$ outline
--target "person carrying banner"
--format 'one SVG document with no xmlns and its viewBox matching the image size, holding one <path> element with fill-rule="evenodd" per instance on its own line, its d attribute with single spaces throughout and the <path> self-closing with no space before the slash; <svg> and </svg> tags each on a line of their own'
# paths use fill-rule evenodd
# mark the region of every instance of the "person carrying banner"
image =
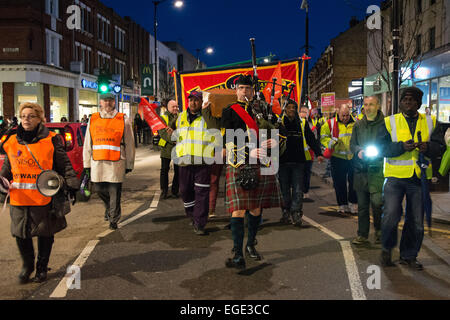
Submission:
<svg viewBox="0 0 450 320">
<path fill-rule="evenodd" d="M 403 213 L 402 204 L 406 194 L 406 207 L 405 218 L 400 245 L 400 263 L 407 265 L 413 269 L 422 270 L 423 266 L 417 259 L 422 243 L 424 235 L 424 228 L 423 224 L 424 216 L 424 203 L 422 199 L 421 169 L 417 163 L 419 159 L 419 153 L 423 153 L 428 160 L 432 157 L 439 157 L 445 150 L 442 128 L 437 122 L 435 116 L 422 114 L 417 111 L 422 104 L 423 91 L 416 87 L 406 87 L 400 93 L 400 108 L 401 112 L 385 118 L 384 125 L 380 127 L 377 140 L 381 148 L 381 154 L 385 157 L 384 166 L 384 174 L 385 180 L 383 190 L 384 205 L 381 223 L 382 239 L 382 250 L 380 259 L 382 266 L 393 266 L 392 257 L 392 249 L 397 245 L 397 236 L 398 224 Z M 426 171 L 426 179 L 432 179 L 431 161 Z"/>
<path fill-rule="evenodd" d="M 122 185 L 125 175 L 132 171 L 134 167 L 135 153 L 134 138 L 133 133 L 132 124 L 125 114 L 118 112 L 115 108 L 115 97 L 113 93 L 100 94 L 100 112 L 92 114 L 87 127 L 83 150 L 83 163 L 94 185 L 94 190 L 97 191 L 105 206 L 105 221 L 109 221 L 111 230 L 117 229 L 117 224 L 121 216 L 121 197 Z"/>
<path fill-rule="evenodd" d="M 236 81 L 237 102 L 223 109 L 222 118 L 222 127 L 226 129 L 224 144 L 226 151 L 226 188 L 225 205 L 231 216 L 230 228 L 232 232 L 234 257 L 226 260 L 225 265 L 229 268 L 245 269 L 245 260 L 243 254 L 244 226 L 244 217 L 248 212 L 248 238 L 245 250 L 247 255 L 256 260 L 261 260 L 261 255 L 255 250 L 255 240 L 260 222 L 260 215 L 263 208 L 281 207 L 282 200 L 278 181 L 274 174 L 266 175 L 261 174 L 263 165 L 261 161 L 267 153 L 267 149 L 278 147 L 274 139 L 259 141 L 258 134 L 252 136 L 249 129 L 256 132 L 262 127 L 267 125 L 265 120 L 259 117 L 258 110 L 253 110 L 249 103 L 254 97 L 253 80 L 251 76 L 241 76 Z M 249 149 L 248 142 L 259 147 Z M 250 158 L 254 158 L 252 162 L 257 164 L 250 164 Z M 239 137 L 238 131 L 244 136 Z M 241 139 L 244 143 L 239 143 L 239 138 Z"/>
<path fill-rule="evenodd" d="M 207 235 L 205 228 L 208 220 L 210 183 L 211 175 L 211 165 L 214 160 L 214 149 L 212 146 L 214 138 L 210 133 L 208 129 L 215 129 L 219 128 L 219 122 L 210 115 L 210 108 L 207 106 L 203 106 L 203 100 L 202 93 L 198 91 L 194 91 L 189 94 L 188 99 L 189 103 L 188 108 L 179 115 L 175 123 L 174 132 L 169 134 L 171 135 L 171 140 L 176 142 L 176 145 L 172 152 L 172 159 L 179 167 L 179 186 L 180 192 L 184 205 L 186 215 L 192 220 L 195 234 L 200 236 Z"/>
<path fill-rule="evenodd" d="M 174 132 L 171 128 L 176 120 L 178 115 L 179 110 L 177 102 L 174 100 L 170 100 L 167 105 L 167 110 L 161 117 L 167 126 L 165 129 L 157 130 L 160 137 L 158 144 L 160 146 L 161 150 L 160 156 L 161 160 L 160 185 L 162 191 L 161 196 L 162 199 L 168 199 L 169 175 L 171 157 L 172 151 L 176 144 L 171 140 L 169 133 Z M 172 182 L 172 187 L 171 189 L 173 198 L 178 198 L 179 186 L 179 181 L 178 172 L 179 170 L 178 165 L 174 164 L 174 174 Z"/>
<path fill-rule="evenodd" d="M 353 127 L 355 122 L 350 114 L 349 105 L 343 104 L 340 108 L 337 116 L 328 120 L 321 128 L 321 144 L 332 153 L 331 160 L 331 174 L 333 179 L 333 183 L 339 208 L 338 212 L 351 212 L 357 215 L 357 199 L 356 194 L 353 188 L 353 170 L 351 160 L 353 156 L 350 150 L 350 141 L 352 134 Z M 347 207 L 350 201 L 350 209 Z M 327 149 L 323 154 L 327 154 Z"/>
</svg>

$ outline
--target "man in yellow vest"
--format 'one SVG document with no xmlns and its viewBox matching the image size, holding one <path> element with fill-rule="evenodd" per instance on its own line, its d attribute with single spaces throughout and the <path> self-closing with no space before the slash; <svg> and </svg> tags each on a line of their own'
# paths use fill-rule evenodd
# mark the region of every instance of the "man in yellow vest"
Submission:
<svg viewBox="0 0 450 320">
<path fill-rule="evenodd" d="M 201 236 L 206 235 L 205 226 L 207 224 L 209 208 L 209 199 L 211 172 L 211 165 L 214 160 L 214 147 L 211 148 L 214 138 L 210 134 L 208 129 L 217 129 L 219 126 L 218 121 L 213 121 L 211 115 L 207 116 L 206 113 L 210 112 L 210 108 L 206 108 L 202 109 L 203 100 L 201 91 L 194 91 L 189 94 L 188 98 L 189 104 L 188 108 L 179 115 L 176 122 L 175 131 L 171 135 L 171 140 L 176 142 L 176 145 L 172 152 L 172 159 L 175 164 L 179 165 L 179 183 L 180 193 L 184 204 L 186 215 L 192 219 L 195 234 Z M 220 141 L 220 150 L 222 150 L 222 141 Z"/>
<path fill-rule="evenodd" d="M 357 199 L 356 194 L 353 188 L 353 174 L 352 159 L 353 155 L 350 149 L 350 143 L 353 127 L 355 122 L 350 113 L 349 106 L 345 104 L 340 107 L 338 116 L 327 121 L 321 128 L 321 142 L 324 147 L 333 150 L 331 161 L 331 172 L 338 205 L 339 207 L 338 212 L 351 212 L 357 215 Z M 347 206 L 350 202 L 350 208 Z"/>
<path fill-rule="evenodd" d="M 444 150 L 445 146 L 442 140 L 442 136 L 438 130 L 435 117 L 418 113 L 422 100 L 423 92 L 415 87 L 409 87 L 402 90 L 400 100 L 400 113 L 385 118 L 385 123 L 380 129 L 377 140 L 380 144 L 381 150 L 384 157 L 384 173 L 385 181 L 383 189 L 384 205 L 381 225 L 382 237 L 381 265 L 386 266 L 393 266 L 391 250 L 397 245 L 397 228 L 403 212 L 402 203 L 406 194 L 406 207 L 405 220 L 400 243 L 400 263 L 417 270 L 423 270 L 423 265 L 417 261 L 417 256 L 422 244 L 424 234 L 423 217 L 423 208 L 421 184 L 421 170 L 417 163 L 419 153 L 423 153 L 427 158 L 439 156 Z M 426 171 L 427 179 L 433 178 L 431 164 Z M 422 142 L 418 141 L 418 132 L 421 132 Z"/>
<path fill-rule="evenodd" d="M 174 100 L 170 100 L 167 105 L 167 111 L 161 117 L 168 127 L 164 129 L 158 131 L 160 138 L 158 145 L 160 146 L 161 150 L 161 155 L 160 153 L 161 161 L 160 186 L 162 191 L 161 196 L 162 199 L 167 199 L 168 195 L 169 173 L 171 158 L 172 151 L 176 144 L 172 141 L 170 136 L 167 132 L 172 132 L 171 125 L 176 121 L 177 117 L 179 111 L 177 102 Z M 179 183 L 178 180 L 178 165 L 174 164 L 174 174 L 172 182 L 172 197 L 178 198 Z"/>
<path fill-rule="evenodd" d="M 118 112 L 115 108 L 115 97 L 113 93 L 100 94 L 100 112 L 92 114 L 87 127 L 83 150 L 83 161 L 84 167 L 90 174 L 91 180 L 94 184 L 94 188 L 98 193 L 105 205 L 105 221 L 109 221 L 111 230 L 117 229 L 117 224 L 121 216 L 121 208 L 120 204 L 121 198 L 122 183 L 126 174 L 132 171 L 134 166 L 135 152 L 134 140 L 132 124 L 125 114 Z"/>
</svg>

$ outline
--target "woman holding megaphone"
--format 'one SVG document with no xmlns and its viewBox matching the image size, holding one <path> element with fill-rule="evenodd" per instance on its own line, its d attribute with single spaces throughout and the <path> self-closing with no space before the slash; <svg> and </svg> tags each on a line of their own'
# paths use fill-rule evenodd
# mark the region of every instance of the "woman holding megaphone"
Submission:
<svg viewBox="0 0 450 320">
<path fill-rule="evenodd" d="M 61 188 L 63 183 L 66 190 L 73 194 L 79 187 L 79 181 L 59 137 L 44 126 L 45 121 L 43 108 L 39 105 L 34 103 L 23 103 L 20 107 L 20 116 L 21 122 L 17 128 L 17 132 L 6 139 L 2 146 L 6 154 L 4 163 L 0 172 L 3 182 L 3 187 L 9 186 L 11 226 L 11 233 L 16 239 L 19 251 L 23 261 L 23 268 L 18 278 L 21 284 L 27 283 L 34 270 L 35 257 L 32 237 L 38 236 L 38 252 L 34 282 L 44 282 L 47 278 L 47 268 L 54 239 L 54 234 L 66 228 L 67 224 L 64 215 L 67 211 L 62 214 L 54 209 L 64 207 L 60 202 L 65 198 L 46 196 L 38 186 L 37 180 L 41 173 L 54 172 L 57 181 L 64 182 L 55 186 L 55 179 L 47 181 L 49 188 Z"/>
</svg>

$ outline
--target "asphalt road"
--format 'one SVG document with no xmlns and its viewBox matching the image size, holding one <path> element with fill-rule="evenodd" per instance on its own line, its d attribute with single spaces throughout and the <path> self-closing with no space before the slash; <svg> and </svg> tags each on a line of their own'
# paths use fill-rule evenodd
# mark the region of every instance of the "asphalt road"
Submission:
<svg viewBox="0 0 450 320">
<path fill-rule="evenodd" d="M 116 231 L 107 231 L 107 223 L 102 221 L 103 213 L 101 202 L 95 198 L 88 203 L 77 204 L 70 216 L 69 227 L 56 236 L 55 248 L 51 258 L 48 282 L 42 285 L 30 284 L 21 287 L 13 283 L 21 266 L 14 241 L 0 238 L 0 266 L 9 270 L 0 275 L 2 299 L 97 300 L 123 299 L 128 300 L 296 300 L 314 299 L 323 300 L 450 299 L 450 266 L 424 245 L 418 257 L 424 265 L 425 271 L 414 271 L 400 265 L 384 269 L 379 267 L 380 246 L 373 244 L 368 247 L 356 248 L 349 243 L 356 235 L 357 221 L 354 216 L 339 214 L 335 211 L 335 198 L 333 189 L 313 177 L 311 194 L 313 202 L 304 203 L 305 221 L 303 228 L 279 224 L 280 209 L 264 210 L 264 221 L 258 234 L 258 249 L 264 259 L 260 261 L 247 260 L 247 268 L 242 271 L 226 268 L 224 262 L 231 254 L 232 243 L 230 231 L 223 228 L 228 222 L 223 202 L 223 192 L 219 196 L 217 213 L 223 215 L 209 222 L 206 229 L 210 234 L 202 237 L 195 235 L 184 213 L 181 199 L 159 200 L 159 155 L 140 148 L 135 169 L 124 185 L 122 223 Z M 447 253 L 450 233 L 448 226 L 434 226 L 442 232 L 434 232 L 433 239 Z M 74 289 L 67 289 L 67 279 L 74 279 L 65 273 L 70 265 L 80 265 L 79 280 L 71 281 Z M 398 260 L 398 251 L 394 251 L 394 260 Z M 6 232 L 1 224 L 2 234 Z M 222 190 L 225 183 L 221 180 Z M 369 240 L 374 240 L 372 233 Z"/>
</svg>

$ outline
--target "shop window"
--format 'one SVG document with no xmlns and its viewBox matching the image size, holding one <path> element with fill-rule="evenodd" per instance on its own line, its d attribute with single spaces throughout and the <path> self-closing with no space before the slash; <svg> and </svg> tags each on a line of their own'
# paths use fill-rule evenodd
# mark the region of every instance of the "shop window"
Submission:
<svg viewBox="0 0 450 320">
<path fill-rule="evenodd" d="M 416 84 L 416 87 L 420 89 L 424 94 L 422 100 L 422 104 L 418 111 L 421 113 L 426 113 L 426 108 L 429 107 L 429 102 L 428 104 L 429 98 L 429 81 L 423 81 L 425 82 L 420 82 Z"/>
<path fill-rule="evenodd" d="M 69 95 L 68 88 L 54 86 L 50 86 L 50 122 L 60 122 L 62 117 L 69 119 L 68 96 Z"/>
<path fill-rule="evenodd" d="M 18 118 L 19 114 L 19 108 L 22 103 L 29 102 L 36 103 L 43 107 L 43 85 L 39 83 L 26 82 L 24 83 L 15 83 L 14 87 L 15 99 L 15 104 L 14 106 L 15 110 L 15 114 Z"/>
<path fill-rule="evenodd" d="M 441 123 L 442 122 L 450 123 L 450 76 L 448 76 L 439 79 L 439 98 L 438 119 Z"/>
</svg>

